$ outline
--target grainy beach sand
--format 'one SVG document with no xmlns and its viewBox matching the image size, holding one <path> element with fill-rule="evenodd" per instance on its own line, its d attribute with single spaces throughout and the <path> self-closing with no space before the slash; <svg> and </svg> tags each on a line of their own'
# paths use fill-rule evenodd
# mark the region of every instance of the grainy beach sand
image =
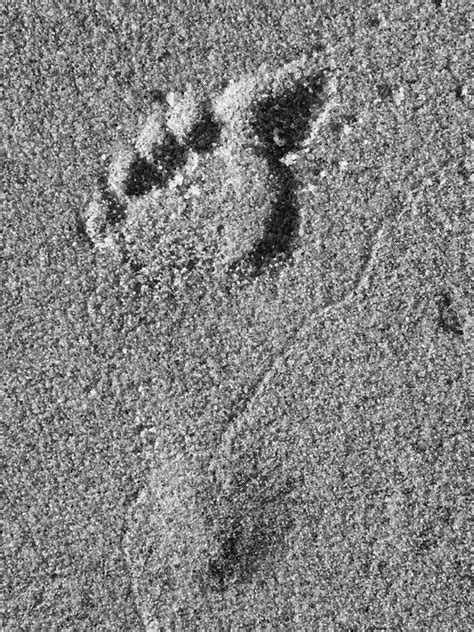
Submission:
<svg viewBox="0 0 474 632">
<path fill-rule="evenodd" d="M 5 564 L 3 630 L 206 630 L 471 630 L 468 485 L 469 433 L 468 339 L 473 327 L 468 310 L 469 160 L 469 5 L 464 0 L 363 1 L 189 1 L 68 3 L 16 0 L 6 6 L 4 162 L 4 557 Z M 211 125 L 217 150 L 198 144 L 167 181 L 170 216 L 183 190 L 194 205 L 189 224 L 180 218 L 177 265 L 159 240 L 144 234 L 131 248 L 120 213 L 151 212 L 149 198 L 116 202 L 106 177 L 121 156 L 153 132 L 161 143 L 160 127 L 145 128 L 156 103 L 174 103 L 172 94 L 188 96 L 184 114 L 177 105 L 167 124 L 183 142 L 205 103 L 232 103 L 221 134 Z M 246 139 L 246 117 L 233 137 L 229 121 L 246 84 L 276 86 L 288 66 L 309 58 L 329 81 L 306 96 L 292 85 L 272 98 L 254 97 L 257 137 Z M 262 222 L 278 202 L 296 216 L 262 238 Z M 223 216 L 210 232 L 205 219 L 215 207 Z M 98 203 L 97 219 L 84 222 L 93 199 Z M 220 166 L 237 154 L 236 173 Z M 278 116 L 295 106 L 294 120 Z M 247 255 L 264 239 L 258 258 Z M 110 214 L 100 219 L 104 199 Z"/>
</svg>

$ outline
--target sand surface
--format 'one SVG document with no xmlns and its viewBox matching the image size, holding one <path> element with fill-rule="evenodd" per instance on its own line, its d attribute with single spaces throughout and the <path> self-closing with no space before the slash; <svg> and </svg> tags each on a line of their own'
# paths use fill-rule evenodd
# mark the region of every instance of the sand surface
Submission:
<svg viewBox="0 0 474 632">
<path fill-rule="evenodd" d="M 469 10 L 465 1 L 362 2 L 334 1 L 94 2 L 78 9 L 47 0 L 38 3 L 16 0 L 7 7 L 4 200 L 4 326 L 5 630 L 297 630 L 470 630 L 468 494 L 469 422 L 469 220 L 470 137 Z"/>
</svg>

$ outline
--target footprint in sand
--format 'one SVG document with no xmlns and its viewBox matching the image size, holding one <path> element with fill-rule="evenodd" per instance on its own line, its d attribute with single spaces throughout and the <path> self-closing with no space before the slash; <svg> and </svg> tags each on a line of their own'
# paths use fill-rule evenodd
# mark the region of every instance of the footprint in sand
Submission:
<svg viewBox="0 0 474 632">
<path fill-rule="evenodd" d="M 335 103 L 335 88 L 330 76 L 321 70 L 313 58 L 303 57 L 271 73 L 264 65 L 254 74 L 230 83 L 223 91 L 200 100 L 190 86 L 181 94 L 169 93 L 162 103 L 157 103 L 131 146 L 114 157 L 106 176 L 101 178 L 83 217 L 83 229 L 96 251 L 130 265 L 134 271 L 156 280 L 167 278 L 177 284 L 197 271 L 215 275 L 239 274 L 251 279 L 273 266 L 291 265 L 292 255 L 299 246 L 304 216 L 297 193 L 300 185 L 292 167 Z M 241 510 L 221 508 L 225 533 L 205 522 L 196 492 L 202 482 L 197 472 L 194 481 L 192 465 L 170 445 L 157 443 L 154 452 L 156 459 L 150 480 L 129 510 L 123 544 L 138 609 L 147 630 L 161 629 L 158 622 L 167 620 L 177 600 L 196 605 L 210 584 L 221 590 L 232 583 L 247 582 L 259 564 L 252 551 L 259 549 L 262 560 L 279 541 L 291 517 L 282 517 L 281 490 L 270 490 L 262 510 L 260 494 L 254 508 L 258 518 L 246 529 L 231 517 Z M 273 530 L 266 527 L 269 522 L 277 526 Z"/>
</svg>

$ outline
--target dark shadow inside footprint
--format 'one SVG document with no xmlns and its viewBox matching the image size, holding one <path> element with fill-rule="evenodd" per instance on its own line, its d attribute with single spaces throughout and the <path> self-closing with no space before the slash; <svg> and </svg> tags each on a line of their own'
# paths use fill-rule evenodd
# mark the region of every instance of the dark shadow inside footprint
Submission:
<svg viewBox="0 0 474 632">
<path fill-rule="evenodd" d="M 208 584 L 212 590 L 222 591 L 226 589 L 231 582 L 240 584 L 249 582 L 256 571 L 259 562 L 269 550 L 274 535 L 269 530 L 265 530 L 262 525 L 255 525 L 250 533 L 246 533 L 241 525 L 232 525 L 227 533 L 222 533 L 219 554 L 209 561 L 207 570 Z"/>
<path fill-rule="evenodd" d="M 291 528 L 292 522 L 287 509 L 282 504 L 269 510 L 264 507 L 258 515 L 244 527 L 244 522 L 235 517 L 227 529 L 221 531 L 218 539 L 220 544 L 218 554 L 208 562 L 207 571 L 207 584 L 212 590 L 223 591 L 232 583 L 241 584 L 251 581 L 264 561 L 268 558 L 274 548 L 280 546 L 285 533 Z"/>
<path fill-rule="evenodd" d="M 130 170 L 124 185 L 124 194 L 130 197 L 135 197 L 147 194 L 154 186 L 163 186 L 165 174 L 154 164 L 149 162 L 146 158 L 137 156 L 130 166 Z"/>
<path fill-rule="evenodd" d="M 90 236 L 86 228 L 85 211 L 84 209 L 80 210 L 76 210 L 74 213 L 75 234 L 81 243 L 88 246 L 89 248 L 93 248 L 94 244 L 93 240 Z"/>
<path fill-rule="evenodd" d="M 438 299 L 438 326 L 446 332 L 456 334 L 454 335 L 462 336 L 464 332 L 463 327 L 462 320 L 456 308 L 453 303 L 453 298 L 449 292 L 444 292 Z"/>
<path fill-rule="evenodd" d="M 155 145 L 152 149 L 153 162 L 137 155 L 130 166 L 128 175 L 125 185 L 125 195 L 135 197 L 148 194 L 153 187 L 164 188 L 177 171 L 184 166 L 190 149 L 200 153 L 210 151 L 219 139 L 221 126 L 215 119 L 208 106 L 185 138 L 184 143 L 179 142 L 173 134 L 168 131 L 162 144 Z"/>
<path fill-rule="evenodd" d="M 297 197 L 296 193 L 297 181 L 290 168 L 281 162 L 278 169 L 278 194 L 265 228 L 265 233 L 262 239 L 256 244 L 248 255 L 248 259 L 254 274 L 258 274 L 269 261 L 274 260 L 279 256 L 285 258 L 291 253 L 298 231 L 300 218 L 297 203 Z"/>
<path fill-rule="evenodd" d="M 323 87 L 320 75 L 300 82 L 277 97 L 270 97 L 257 103 L 252 112 L 252 126 L 261 143 L 258 153 L 266 160 L 271 174 L 276 184 L 277 196 L 272 212 L 267 222 L 264 235 L 246 258 L 245 264 L 250 264 L 251 274 L 258 275 L 269 261 L 279 257 L 285 258 L 291 254 L 297 236 L 300 219 L 297 201 L 297 180 L 290 167 L 280 161 L 284 156 L 297 148 L 307 135 L 311 114 L 314 107 L 322 104 L 321 94 Z"/>
<path fill-rule="evenodd" d="M 106 214 L 105 219 L 107 224 L 113 227 L 121 223 L 126 217 L 126 205 L 120 201 L 115 193 L 109 189 L 106 174 L 101 174 L 98 178 L 97 184 L 102 200 L 106 207 Z"/>
<path fill-rule="evenodd" d="M 253 126 L 258 138 L 262 141 L 264 148 L 264 154 L 270 164 L 276 163 L 289 152 L 294 151 L 304 139 L 308 131 L 308 127 L 312 109 L 320 103 L 323 84 L 320 76 L 315 76 L 295 84 L 292 89 L 288 89 L 280 95 L 267 98 L 257 103 L 252 114 Z"/>
<path fill-rule="evenodd" d="M 211 525 L 215 524 L 219 525 L 215 539 L 217 545 L 217 552 L 207 563 L 206 573 L 202 580 L 211 590 L 223 591 L 231 584 L 240 584 L 249 582 L 275 550 L 283 546 L 286 534 L 295 526 L 289 496 L 295 489 L 297 481 L 290 478 L 269 476 L 259 472 L 258 464 L 252 467 L 247 462 L 245 472 L 237 472 L 233 488 L 227 496 L 221 497 L 218 503 L 215 502 L 215 489 L 209 488 L 210 496 L 204 502 L 205 512 Z"/>
<path fill-rule="evenodd" d="M 231 577 L 236 574 L 239 564 L 239 549 L 238 542 L 241 535 L 237 532 L 226 534 L 221 534 L 220 539 L 221 540 L 219 554 L 210 560 L 208 564 L 207 573 L 210 583 L 212 589 L 223 590 Z"/>
<path fill-rule="evenodd" d="M 187 153 L 187 149 L 177 140 L 173 134 L 168 133 L 163 143 L 152 148 L 153 161 L 151 162 L 145 158 L 141 157 L 137 154 L 129 168 L 129 172 L 124 187 L 124 194 L 130 197 L 136 197 L 144 195 L 150 192 L 153 187 L 163 188 L 178 169 L 185 165 Z"/>
<path fill-rule="evenodd" d="M 185 144 L 191 149 L 199 153 L 209 152 L 219 141 L 222 125 L 221 123 L 217 121 L 208 104 L 206 105 L 201 116 L 191 129 L 185 140 Z"/>
</svg>

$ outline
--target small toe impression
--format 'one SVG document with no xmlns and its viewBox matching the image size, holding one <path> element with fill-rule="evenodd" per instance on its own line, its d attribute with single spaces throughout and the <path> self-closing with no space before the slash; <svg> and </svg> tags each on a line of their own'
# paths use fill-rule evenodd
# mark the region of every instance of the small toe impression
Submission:
<svg viewBox="0 0 474 632">
<path fill-rule="evenodd" d="M 178 94 L 172 91 L 166 98 L 169 108 L 166 120 L 166 124 L 169 131 L 175 135 L 179 142 L 185 143 L 186 137 L 202 116 L 202 105 L 192 88 L 188 86 L 183 94 Z"/>
<path fill-rule="evenodd" d="M 151 191 L 154 187 L 164 188 L 177 170 L 183 167 L 186 161 L 186 150 L 177 140 L 172 134 L 167 133 L 164 138 L 163 142 L 159 145 L 155 145 L 152 149 L 152 161 L 146 158 L 136 154 L 130 165 L 128 173 L 124 183 L 124 192 L 127 197 L 136 197 L 145 195 Z"/>
<path fill-rule="evenodd" d="M 164 143 L 166 134 L 166 113 L 162 104 L 154 107 L 151 113 L 146 120 L 144 125 L 137 137 L 135 141 L 135 147 L 140 157 L 145 158 L 151 162 L 153 159 L 153 148 Z"/>
<path fill-rule="evenodd" d="M 126 183 L 132 166 L 136 157 L 136 153 L 131 149 L 119 150 L 110 164 L 108 172 L 108 177 L 105 182 L 103 176 L 99 176 L 99 185 L 104 193 L 107 190 L 118 199 L 123 200 L 126 198 Z"/>
<path fill-rule="evenodd" d="M 101 203 L 105 209 L 105 222 L 113 227 L 118 225 L 126 219 L 126 204 L 121 193 L 122 187 L 119 187 L 119 194 L 114 190 L 116 189 L 110 187 L 109 183 L 105 174 L 102 174 L 97 181 L 99 195 L 95 197 L 100 198 Z"/>
<path fill-rule="evenodd" d="M 123 182 L 122 188 L 125 195 L 129 197 L 136 197 L 148 194 L 154 187 L 165 188 L 175 176 L 178 171 L 184 168 L 191 151 L 197 153 L 209 152 L 218 141 L 220 134 L 220 125 L 215 119 L 211 110 L 202 103 L 198 103 L 193 94 L 189 91 L 179 99 L 173 93 L 168 98 L 169 111 L 166 116 L 161 108 L 155 111 L 148 120 L 144 129 L 137 138 L 136 145 L 137 150 L 132 158 L 129 157 L 128 168 L 126 175 L 121 171 L 119 175 Z"/>
<path fill-rule="evenodd" d="M 210 152 L 216 146 L 219 141 L 222 127 L 222 125 L 215 117 L 211 109 L 207 107 L 203 112 L 201 117 L 194 123 L 185 138 L 187 146 L 197 153 L 201 153 Z"/>
</svg>

